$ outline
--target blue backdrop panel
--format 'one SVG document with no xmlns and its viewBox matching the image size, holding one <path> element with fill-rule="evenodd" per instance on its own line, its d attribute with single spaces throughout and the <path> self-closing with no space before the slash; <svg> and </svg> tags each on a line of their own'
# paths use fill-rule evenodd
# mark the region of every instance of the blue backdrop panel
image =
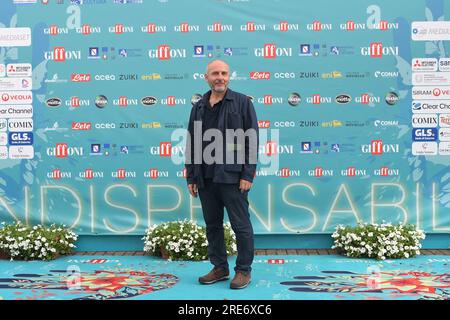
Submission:
<svg viewBox="0 0 450 320">
<path fill-rule="evenodd" d="M 32 36 L 32 46 L 0 46 L 0 64 L 32 63 L 33 117 L 32 141 L 21 135 L 10 136 L 12 119 L 5 117 L 3 150 L 10 151 L 0 161 L 0 221 L 22 220 L 32 224 L 59 222 L 72 227 L 78 234 L 142 234 L 148 225 L 185 218 L 203 222 L 199 200 L 191 198 L 186 189 L 182 158 L 184 151 L 183 137 L 192 103 L 208 89 L 203 77 L 207 63 L 215 58 L 229 62 L 231 74 L 230 88 L 251 96 L 260 122 L 261 144 L 258 171 L 249 198 L 255 233 L 331 233 L 337 224 L 354 224 L 358 221 L 414 223 L 429 233 L 448 233 L 450 229 L 450 159 L 443 147 L 435 155 L 413 154 L 414 142 L 424 142 L 419 146 L 424 153 L 428 145 L 446 144 L 448 115 L 435 111 L 424 115 L 413 108 L 413 63 L 416 58 L 442 59 L 448 56 L 448 41 L 413 41 L 413 21 L 442 21 L 449 17 L 449 8 L 445 1 L 342 1 L 321 0 L 311 1 L 199 1 L 146 1 L 62 1 L 52 0 L 26 4 L 8 0 L 0 4 L 0 27 L 11 28 L 30 27 Z M 33 144 L 33 159 L 10 159 L 19 143 Z M 423 124 L 421 130 L 412 127 L 416 118 L 420 122 L 440 119 L 442 128 Z M 444 95 L 448 84 L 445 80 L 440 86 Z M 6 84 L 12 77 L 0 74 Z"/>
</svg>

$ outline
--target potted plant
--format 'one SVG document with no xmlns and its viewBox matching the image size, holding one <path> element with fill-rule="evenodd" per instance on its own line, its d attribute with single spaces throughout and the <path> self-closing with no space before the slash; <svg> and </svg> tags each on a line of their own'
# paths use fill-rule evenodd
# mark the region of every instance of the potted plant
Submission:
<svg viewBox="0 0 450 320">
<path fill-rule="evenodd" d="M 331 249 L 337 249 L 337 253 L 352 257 L 362 257 L 375 258 L 380 260 L 401 258 L 409 258 L 420 254 L 421 240 L 425 239 L 425 233 L 421 230 L 417 230 L 414 225 L 393 225 L 389 223 L 377 224 L 360 223 L 355 227 L 338 225 L 332 236 L 334 243 Z"/>
<path fill-rule="evenodd" d="M 147 229 L 145 235 L 142 239 L 144 242 L 144 252 L 151 255 L 160 256 L 166 259 L 173 260 L 191 260 L 198 261 L 207 259 L 207 248 L 208 244 L 206 236 L 206 228 L 202 226 L 197 225 L 194 221 L 186 219 L 182 221 L 181 220 L 163 223 L 159 225 L 155 225 Z M 236 239 L 229 223 L 224 224 L 225 241 L 228 256 L 236 254 Z"/>
<path fill-rule="evenodd" d="M 78 236 L 63 225 L 59 225 L 53 224 L 48 227 L 37 225 L 32 227 L 22 224 L 20 221 L 13 224 L 7 224 L 3 222 L 0 229 L 0 254 L 4 258 L 24 260 L 51 260 L 63 255 L 71 254 L 75 246 L 74 244 Z"/>
</svg>

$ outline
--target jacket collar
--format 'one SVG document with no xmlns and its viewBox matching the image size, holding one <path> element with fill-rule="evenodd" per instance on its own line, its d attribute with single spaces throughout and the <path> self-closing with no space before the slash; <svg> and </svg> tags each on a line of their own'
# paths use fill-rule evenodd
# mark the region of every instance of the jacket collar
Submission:
<svg viewBox="0 0 450 320">
<path fill-rule="evenodd" d="M 200 99 L 199 107 L 206 106 L 208 102 L 208 100 L 211 94 L 211 90 L 210 90 L 203 95 L 201 101 Z M 226 93 L 224 97 L 224 100 L 234 100 L 235 96 L 235 92 L 228 88 Z"/>
</svg>

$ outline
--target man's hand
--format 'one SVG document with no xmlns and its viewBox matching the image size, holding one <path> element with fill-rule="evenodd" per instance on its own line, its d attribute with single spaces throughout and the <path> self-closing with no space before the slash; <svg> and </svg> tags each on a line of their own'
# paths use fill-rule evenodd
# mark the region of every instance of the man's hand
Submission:
<svg viewBox="0 0 450 320">
<path fill-rule="evenodd" d="M 252 183 L 243 179 L 240 179 L 240 183 L 239 190 L 240 188 L 241 192 L 244 192 L 248 190 L 252 187 Z"/>
<path fill-rule="evenodd" d="M 197 197 L 198 193 L 197 185 L 195 184 L 188 184 L 189 193 L 194 197 Z"/>
</svg>

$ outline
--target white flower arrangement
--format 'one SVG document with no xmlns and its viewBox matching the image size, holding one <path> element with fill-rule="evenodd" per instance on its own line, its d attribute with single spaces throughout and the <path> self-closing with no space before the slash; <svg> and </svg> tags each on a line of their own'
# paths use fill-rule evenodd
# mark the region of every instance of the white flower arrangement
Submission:
<svg viewBox="0 0 450 320">
<path fill-rule="evenodd" d="M 146 230 L 145 235 L 142 239 L 144 242 L 144 252 L 151 255 L 161 256 L 161 251 L 166 254 L 169 260 L 192 260 L 197 261 L 207 259 L 207 252 L 208 242 L 206 236 L 206 228 L 202 226 L 197 225 L 194 221 L 186 219 L 182 221 L 181 220 L 163 223 L 159 225 L 154 225 Z M 224 229 L 226 249 L 228 255 L 233 255 L 237 253 L 236 238 L 229 222 L 224 225 Z"/>
<path fill-rule="evenodd" d="M 0 229 L 0 250 L 10 257 L 11 260 L 17 259 L 24 260 L 51 260 L 61 255 L 65 255 L 71 253 L 76 246 L 74 244 L 78 237 L 75 233 L 67 229 L 64 225 L 60 226 L 53 224 L 49 227 L 39 225 L 31 227 L 24 225 L 19 221 L 13 224 L 7 224 L 3 222 Z"/>
<path fill-rule="evenodd" d="M 341 225 L 337 226 L 335 232 L 331 235 L 335 242 L 331 249 L 337 249 L 338 253 L 351 257 L 362 257 L 375 258 L 379 260 L 403 258 L 409 258 L 420 254 L 421 245 L 420 240 L 425 239 L 425 233 L 421 230 L 416 230 L 415 225 L 393 225 L 389 223 L 377 224 L 360 223 L 355 227 L 345 227 Z"/>
</svg>

